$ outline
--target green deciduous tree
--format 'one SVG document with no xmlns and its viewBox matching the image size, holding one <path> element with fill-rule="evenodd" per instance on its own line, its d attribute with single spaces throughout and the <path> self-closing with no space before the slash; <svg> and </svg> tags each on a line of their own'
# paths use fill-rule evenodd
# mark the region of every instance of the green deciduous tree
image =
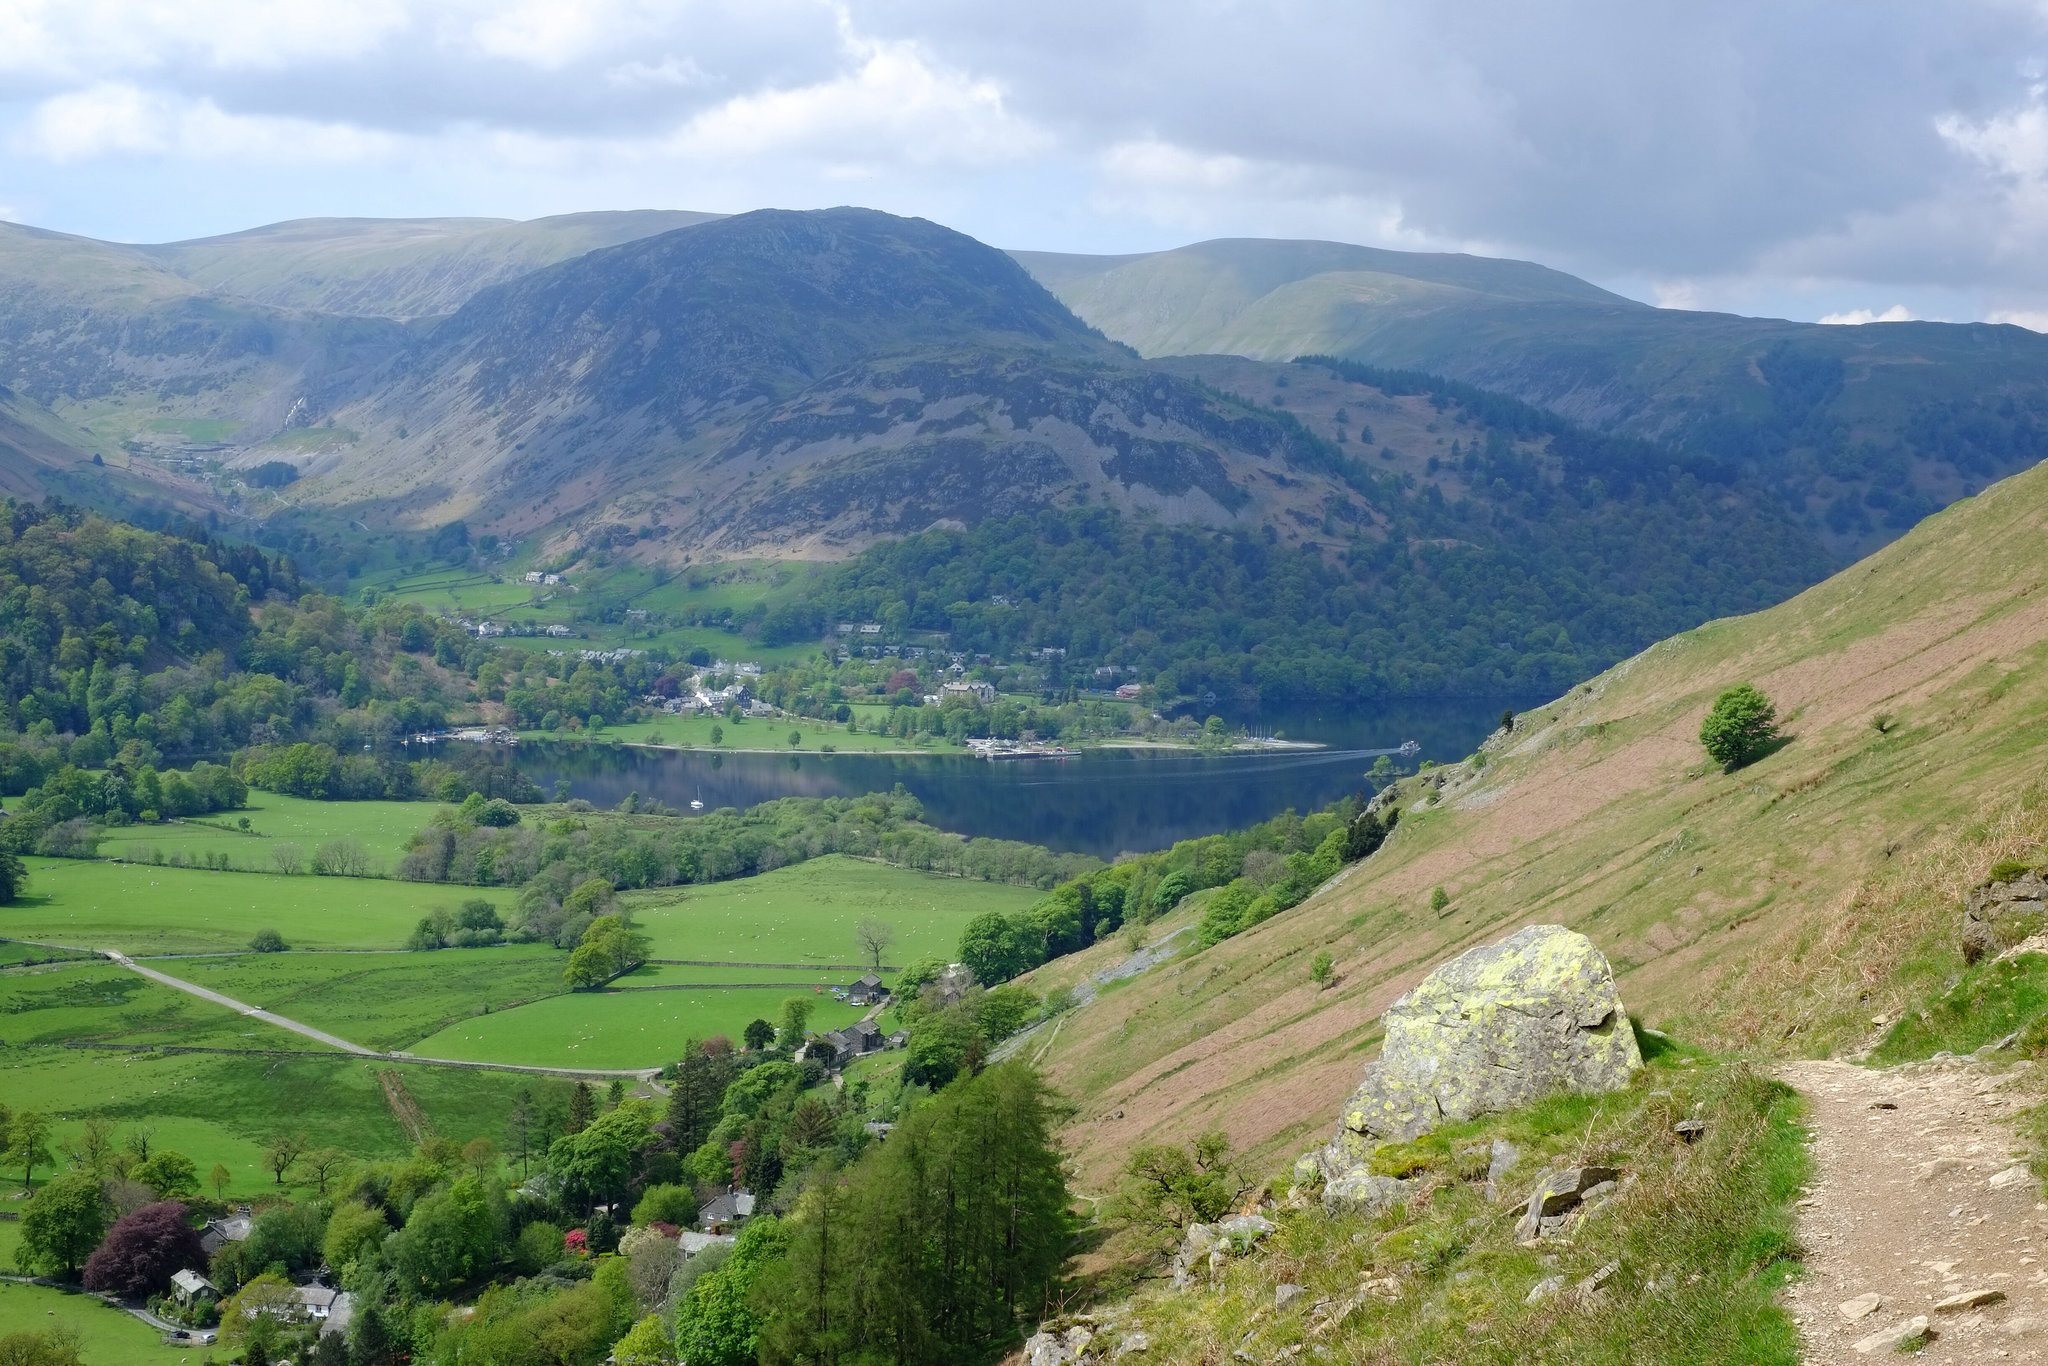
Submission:
<svg viewBox="0 0 2048 1366">
<path fill-rule="evenodd" d="M 31 1185 L 33 1170 L 53 1163 L 55 1159 L 48 1142 L 52 1127 L 49 1117 L 39 1112 L 25 1111 L 13 1116 L 8 1126 L 5 1159 L 10 1165 L 20 1167 L 24 1174 L 24 1186 Z"/>
<path fill-rule="evenodd" d="M 1714 760 L 1730 770 L 1741 767 L 1762 756 L 1779 738 L 1775 708 L 1767 697 L 1750 684 L 1743 682 L 1719 694 L 1703 721 L 1700 731 L 1700 742 Z"/>
<path fill-rule="evenodd" d="M 107 1213 L 98 1180 L 84 1168 L 70 1168 L 35 1193 L 21 1213 L 18 1262 L 30 1270 L 71 1277 L 98 1245 L 107 1225 Z"/>
</svg>

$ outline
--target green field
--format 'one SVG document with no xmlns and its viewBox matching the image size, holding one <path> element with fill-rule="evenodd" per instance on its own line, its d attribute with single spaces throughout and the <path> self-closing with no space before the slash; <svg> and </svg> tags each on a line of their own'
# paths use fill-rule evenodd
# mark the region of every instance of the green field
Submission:
<svg viewBox="0 0 2048 1366">
<path fill-rule="evenodd" d="M 713 961 L 853 964 L 862 960 L 853 933 L 859 919 L 872 914 L 892 926 L 898 936 L 885 961 L 899 966 L 926 955 L 952 956 L 967 920 L 986 911 L 1010 912 L 1030 907 L 1043 895 L 1031 888 L 937 876 L 832 854 L 754 877 L 734 881 L 627 894 L 623 899 L 650 938 L 654 957 Z"/>
<path fill-rule="evenodd" d="M 160 1332 L 127 1313 L 89 1295 L 40 1286 L 0 1283 L 0 1335 L 15 1332 L 40 1332 L 62 1325 L 77 1333 L 82 1359 L 90 1366 L 177 1366 L 211 1356 L 209 1349 L 193 1346 L 163 1346 Z"/>
<path fill-rule="evenodd" d="M 403 1048 L 456 1022 L 568 990 L 561 974 L 568 955 L 548 945 L 506 945 L 497 947 L 410 953 L 291 953 L 186 959 L 154 965 L 179 977 L 367 1047 L 383 1050 Z"/>
<path fill-rule="evenodd" d="M 139 1053 L 10 1046 L 0 1053 L 0 1100 L 17 1110 L 41 1110 L 58 1120 L 51 1144 L 58 1151 L 75 1139 L 88 1115 L 106 1116 L 124 1132 L 139 1124 L 150 1129 L 152 1144 L 191 1156 L 203 1175 L 219 1162 L 231 1171 L 229 1198 L 251 1198 L 276 1187 L 259 1159 L 270 1136 L 281 1130 L 304 1131 L 316 1146 L 336 1146 L 362 1159 L 399 1158 L 412 1149 L 410 1141 L 386 1101 L 378 1073 L 394 1071 L 435 1130 L 461 1142 L 481 1136 L 506 1145 L 506 1117 L 521 1088 L 539 1095 L 570 1083 L 548 1077 L 328 1056 Z M 241 1043 L 284 1049 L 295 1036 L 260 1025 L 263 1035 Z M 4 1188 L 8 1198 L 20 1190 L 18 1169 Z M 0 1198 L 0 1208 L 19 1210 L 19 1204 Z"/>
<path fill-rule="evenodd" d="M 430 802 L 363 801 L 317 801 L 253 790 L 246 809 L 153 825 L 134 825 L 109 829 L 99 848 L 104 856 L 149 863 L 152 850 L 188 855 L 226 853 L 233 867 L 262 872 L 272 871 L 272 850 L 285 843 L 297 846 L 303 861 L 318 845 L 334 839 L 358 839 L 387 867 L 398 860 L 408 839 L 429 823 L 438 806 Z M 243 817 L 251 823 L 247 832 L 238 827 Z"/>
<path fill-rule="evenodd" d="M 315 1041 L 244 1018 L 234 1012 L 100 959 L 71 966 L 20 969 L 0 974 L 0 1047 L 58 1046 L 68 1040 L 135 1044 L 304 1050 L 321 1047 Z"/>
<path fill-rule="evenodd" d="M 0 937 L 148 954 L 233 951 L 243 948 L 256 929 L 277 928 L 293 948 L 398 948 L 430 908 L 457 904 L 474 889 L 386 880 L 272 875 L 31 857 L 29 892 L 0 911 Z"/>
<path fill-rule="evenodd" d="M 864 1009 L 840 1003 L 814 988 L 796 985 L 785 987 L 605 993 L 583 992 L 557 996 L 512 1010 L 472 1018 L 420 1041 L 408 1051 L 420 1057 L 594 1068 L 652 1067 L 678 1058 L 688 1040 L 722 1034 L 737 1041 L 748 1022 L 757 1018 L 775 1020 L 786 997 L 810 993 L 817 1006 L 809 1026 L 813 1032 L 834 1029 L 860 1018 Z"/>
</svg>

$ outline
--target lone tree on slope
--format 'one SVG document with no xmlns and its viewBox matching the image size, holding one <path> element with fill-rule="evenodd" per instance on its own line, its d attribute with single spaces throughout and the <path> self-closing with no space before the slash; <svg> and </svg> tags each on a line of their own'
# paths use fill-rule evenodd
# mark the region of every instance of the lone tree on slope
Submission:
<svg viewBox="0 0 2048 1366">
<path fill-rule="evenodd" d="M 1774 706 L 1767 697 L 1751 685 L 1742 683 L 1723 691 L 1716 699 L 1702 723 L 1700 740 L 1710 756 L 1730 772 L 1762 757 L 1780 738 Z"/>
<path fill-rule="evenodd" d="M 882 967 L 885 952 L 895 942 L 896 936 L 892 926 L 872 915 L 862 917 L 855 927 L 855 938 L 862 954 L 868 958 L 873 969 L 879 973 Z"/>
</svg>

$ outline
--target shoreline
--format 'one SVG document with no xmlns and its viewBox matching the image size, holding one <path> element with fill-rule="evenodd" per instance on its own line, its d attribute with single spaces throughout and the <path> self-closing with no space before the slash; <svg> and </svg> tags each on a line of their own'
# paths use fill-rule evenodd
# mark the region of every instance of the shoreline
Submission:
<svg viewBox="0 0 2048 1366">
<path fill-rule="evenodd" d="M 720 755 L 754 754 L 799 757 L 835 758 L 841 755 L 888 757 L 948 757 L 981 758 L 965 748 L 921 748 L 853 749 L 777 748 L 724 745 L 713 747 L 602 737 L 563 736 L 538 734 L 520 736 L 521 741 L 612 746 L 660 752 Z M 1230 756 L 1277 752 L 1312 752 L 1331 748 L 1324 742 L 1284 740 L 1239 741 L 1224 749 L 1166 741 L 1136 739 L 1088 741 L 1071 746 L 1065 755 L 998 756 L 1009 761 L 1023 762 L 1038 759 L 1062 761 L 1098 750 L 1155 750 L 1194 755 Z"/>
</svg>

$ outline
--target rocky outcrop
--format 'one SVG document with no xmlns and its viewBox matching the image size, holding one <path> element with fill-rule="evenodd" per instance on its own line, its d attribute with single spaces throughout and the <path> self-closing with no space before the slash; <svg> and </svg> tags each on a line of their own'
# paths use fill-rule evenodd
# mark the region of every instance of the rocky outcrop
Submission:
<svg viewBox="0 0 2048 1366">
<path fill-rule="evenodd" d="M 1990 880 L 1966 893 L 1962 938 L 1965 961 L 1972 964 L 2041 929 L 2048 910 L 2048 882 L 2039 871 L 2029 869 L 2003 880 Z"/>
<path fill-rule="evenodd" d="M 1444 1124 L 1524 1105 L 1557 1091 L 1600 1092 L 1623 1087 L 1643 1063 L 1607 959 L 1587 938 L 1557 925 L 1528 927 L 1495 944 L 1473 949 L 1437 968 L 1383 1014 L 1385 1045 L 1346 1106 L 1336 1137 L 1310 1159 L 1325 1178 L 1325 1199 L 1341 1190 L 1344 1204 L 1363 1207 L 1397 1193 L 1384 1190 L 1385 1177 L 1363 1180 L 1373 1150 L 1383 1143 L 1409 1141 Z"/>
</svg>

